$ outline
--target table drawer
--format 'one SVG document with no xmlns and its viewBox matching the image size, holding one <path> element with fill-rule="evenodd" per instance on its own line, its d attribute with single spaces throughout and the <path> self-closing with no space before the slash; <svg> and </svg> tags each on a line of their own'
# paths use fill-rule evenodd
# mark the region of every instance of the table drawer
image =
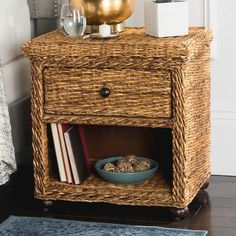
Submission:
<svg viewBox="0 0 236 236">
<path fill-rule="evenodd" d="M 154 71 L 122 70 L 120 71 L 108 69 L 101 70 L 95 69 L 67 68 L 45 68 L 44 73 L 45 105 L 45 113 L 52 114 L 96 115 L 109 116 L 143 117 L 150 118 L 159 118 L 157 117 L 167 118 L 171 117 L 171 77 L 169 71 Z"/>
</svg>

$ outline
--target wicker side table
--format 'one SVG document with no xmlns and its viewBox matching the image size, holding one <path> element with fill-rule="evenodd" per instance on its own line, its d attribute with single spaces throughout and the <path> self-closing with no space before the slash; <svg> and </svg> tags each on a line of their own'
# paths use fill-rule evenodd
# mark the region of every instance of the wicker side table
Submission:
<svg viewBox="0 0 236 236">
<path fill-rule="evenodd" d="M 82 39 L 72 39 L 64 37 L 61 31 L 55 31 L 39 37 L 24 45 L 23 50 L 26 56 L 30 59 L 32 78 L 32 105 L 35 197 L 46 200 L 60 200 L 94 202 L 104 202 L 117 204 L 173 207 L 179 209 L 185 209 L 208 179 L 210 174 L 210 45 L 212 38 L 210 32 L 203 28 L 191 28 L 190 36 L 158 39 L 145 35 L 143 29 L 128 29 L 120 37 L 108 40 Z M 167 173 L 160 172 L 152 179 L 142 184 L 135 186 L 125 186 L 108 183 L 92 174 L 82 185 L 73 185 L 62 183 L 53 177 L 52 170 L 52 159 L 48 152 L 47 124 L 51 122 L 120 127 L 146 127 L 153 131 L 168 128 L 171 132 L 171 142 L 172 150 L 171 161 L 171 183 L 165 177 Z M 101 91 L 108 88 L 111 92 L 110 96 L 103 98 Z"/>
</svg>

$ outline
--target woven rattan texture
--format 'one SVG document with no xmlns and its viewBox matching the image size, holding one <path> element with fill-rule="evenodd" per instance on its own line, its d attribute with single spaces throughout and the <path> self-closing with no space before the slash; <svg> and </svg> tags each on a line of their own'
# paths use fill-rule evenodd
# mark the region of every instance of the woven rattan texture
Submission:
<svg viewBox="0 0 236 236">
<path fill-rule="evenodd" d="M 210 175 L 210 110 L 210 57 L 209 50 L 206 50 L 203 54 L 199 54 L 199 59 L 189 61 L 183 70 L 176 70 L 174 74 L 173 83 L 173 127 L 172 131 L 173 137 L 173 161 L 174 165 L 173 174 L 174 181 L 173 188 L 173 199 L 179 201 L 185 204 L 191 201 L 196 195 L 203 183 L 206 182 Z"/>
<path fill-rule="evenodd" d="M 115 116 L 138 117 L 155 118 L 160 117 L 165 118 L 171 117 L 171 79 L 169 71 L 147 71 L 125 70 L 120 71 L 108 69 L 100 70 L 75 68 L 64 68 L 62 69 L 48 68 L 44 71 L 45 85 L 45 112 L 48 114 L 67 114 Z M 106 99 L 102 98 L 99 92 L 104 87 L 108 87 L 111 91 L 111 95 Z"/>
<path fill-rule="evenodd" d="M 43 36 L 38 37 L 28 44 L 23 47 L 28 56 L 39 57 L 51 57 L 56 61 L 62 58 L 66 61 L 71 61 L 71 66 L 75 66 L 75 63 L 70 58 L 74 56 L 90 60 L 95 60 L 96 62 L 91 66 L 98 68 L 100 63 L 104 63 L 102 59 L 103 57 L 107 58 L 112 57 L 122 57 L 132 59 L 128 64 L 133 68 L 132 58 L 134 60 L 136 59 L 132 57 L 142 57 L 146 58 L 161 57 L 176 58 L 187 57 L 191 57 L 201 50 L 204 41 L 206 44 L 208 40 L 207 35 L 210 33 L 202 28 L 191 28 L 189 36 L 182 37 L 162 38 L 156 38 L 146 35 L 144 38 L 144 29 L 136 29 L 132 28 L 127 30 L 117 38 L 104 40 L 94 39 L 72 39 L 63 35 L 62 31 L 54 31 Z M 87 67 L 86 62 L 77 60 L 77 63 L 84 63 Z M 117 60 L 115 64 L 120 64 Z M 98 57 L 98 61 L 94 59 Z"/>
<path fill-rule="evenodd" d="M 120 205 L 130 205 L 163 206 L 172 206 L 171 188 L 164 178 L 162 173 L 159 173 L 149 180 L 144 183 L 137 185 L 129 185 L 131 186 L 113 184 L 106 182 L 102 180 L 96 176 L 92 175 L 79 187 L 74 185 L 70 185 L 58 182 L 52 179 L 49 184 L 47 193 L 43 194 L 38 194 L 37 197 L 43 199 L 62 200 L 60 199 L 71 201 L 98 202 L 111 202 L 111 195 L 112 197 L 112 203 Z M 162 202 L 155 196 L 162 196 Z M 60 194 L 57 193 L 60 188 Z"/>
<path fill-rule="evenodd" d="M 145 35 L 142 29 L 130 29 L 116 39 L 102 40 L 92 40 L 72 39 L 64 37 L 61 31 L 55 31 L 35 39 L 24 45 L 23 51 L 29 58 L 31 62 L 32 84 L 32 104 L 33 138 L 35 177 L 35 193 L 38 198 L 47 199 L 94 202 L 107 202 L 117 204 L 157 206 L 187 207 L 210 175 L 210 159 L 209 155 L 210 145 L 210 50 L 211 34 L 208 30 L 201 28 L 191 28 L 189 36 L 158 39 Z M 48 154 L 47 122 L 70 123 L 151 127 L 167 127 L 172 129 L 173 163 L 173 183 L 167 183 L 161 173 L 145 183 L 137 186 L 120 186 L 107 183 L 95 176 L 91 176 L 86 182 L 78 186 L 61 183 L 52 178 L 52 162 Z M 105 103 L 98 94 L 101 85 L 108 85 L 115 91 Z"/>
</svg>

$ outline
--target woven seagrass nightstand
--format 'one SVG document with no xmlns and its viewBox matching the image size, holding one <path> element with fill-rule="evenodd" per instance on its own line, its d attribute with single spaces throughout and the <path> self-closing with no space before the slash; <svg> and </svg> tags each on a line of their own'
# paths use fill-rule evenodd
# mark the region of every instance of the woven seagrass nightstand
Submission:
<svg viewBox="0 0 236 236">
<path fill-rule="evenodd" d="M 106 40 L 90 39 L 74 39 L 66 38 L 61 31 L 55 31 L 39 37 L 24 45 L 23 50 L 26 56 L 30 59 L 32 78 L 32 106 L 35 194 L 37 198 L 48 200 L 60 200 L 92 202 L 102 202 L 127 205 L 164 206 L 179 209 L 178 213 L 187 213 L 189 204 L 207 181 L 210 175 L 210 45 L 212 38 L 211 33 L 203 28 L 191 28 L 189 36 L 159 39 L 145 35 L 143 29 L 127 29 L 120 37 Z M 146 133 L 158 132 L 162 130 L 170 130 L 171 143 L 171 158 L 161 161 L 164 163 L 169 161 L 169 170 L 159 171 L 153 178 L 142 184 L 125 186 L 112 184 L 101 180 L 96 174 L 92 175 L 81 185 L 73 185 L 59 182 L 52 174 L 53 158 L 49 155 L 48 148 L 47 126 L 50 122 L 81 124 L 94 127 L 105 126 L 123 130 L 144 129 Z M 91 159 L 98 159 L 103 157 L 94 151 L 90 153 Z M 151 149 L 156 147 L 158 152 L 158 144 L 153 141 Z M 98 137 L 93 143 L 100 142 Z M 165 177 L 170 174 L 170 178 Z"/>
</svg>

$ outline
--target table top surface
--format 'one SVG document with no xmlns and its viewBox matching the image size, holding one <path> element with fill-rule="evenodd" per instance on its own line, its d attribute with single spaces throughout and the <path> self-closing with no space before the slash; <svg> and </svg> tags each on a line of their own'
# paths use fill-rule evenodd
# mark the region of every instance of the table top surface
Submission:
<svg viewBox="0 0 236 236">
<path fill-rule="evenodd" d="M 156 56 L 163 57 L 174 57 L 189 56 L 189 52 L 194 52 L 204 45 L 209 45 L 212 39 L 211 31 L 202 27 L 195 27 L 189 29 L 189 35 L 178 37 L 156 38 L 145 34 L 143 28 L 126 28 L 125 30 L 119 37 L 107 39 L 99 39 L 89 38 L 85 39 L 79 38 L 71 38 L 64 36 L 62 30 L 56 30 L 38 37 L 27 43 L 23 46 L 23 52 L 27 57 L 55 55 L 64 55 L 68 53 L 78 56 L 82 54 L 92 56 L 97 56 L 105 53 L 108 56 L 122 55 L 123 56 L 129 55 L 130 56 L 141 56 L 152 57 Z"/>
</svg>

